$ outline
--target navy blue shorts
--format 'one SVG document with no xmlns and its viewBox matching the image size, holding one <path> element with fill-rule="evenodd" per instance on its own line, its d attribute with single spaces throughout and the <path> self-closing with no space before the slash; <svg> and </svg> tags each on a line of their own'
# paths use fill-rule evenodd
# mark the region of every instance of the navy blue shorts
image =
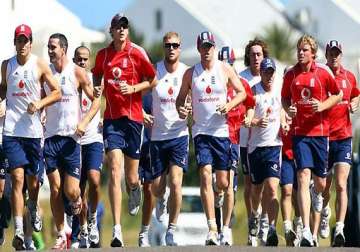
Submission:
<svg viewBox="0 0 360 252">
<path fill-rule="evenodd" d="M 118 119 L 105 119 L 103 126 L 103 134 L 105 150 L 107 152 L 116 149 L 120 149 L 126 155 L 131 158 L 136 159 L 140 159 L 140 153 L 143 125 L 137 122 L 131 120 L 126 117 L 122 117 Z"/>
<path fill-rule="evenodd" d="M 177 138 L 167 140 L 157 141 L 151 141 L 150 144 L 151 168 L 152 172 L 152 178 L 155 179 L 160 176 L 165 172 L 166 172 L 171 164 L 176 165 L 182 168 L 185 173 L 188 168 L 189 139 L 189 136 L 182 136 Z"/>
<path fill-rule="evenodd" d="M 142 143 L 141 152 L 139 164 L 139 176 L 142 183 L 146 182 L 147 183 L 153 182 L 151 181 L 153 180 L 152 173 L 151 165 L 150 150 L 150 141 L 147 141 Z"/>
<path fill-rule="evenodd" d="M 346 139 L 331 141 L 329 143 L 329 163 L 328 170 L 332 169 L 335 164 L 340 163 L 347 163 L 352 166 L 352 138 L 346 138 Z"/>
<path fill-rule="evenodd" d="M 248 154 L 248 156 L 250 167 L 250 173 L 252 184 L 259 184 L 263 183 L 265 179 L 272 177 L 279 178 L 280 180 L 281 162 L 281 146 L 273 146 L 269 147 L 258 147 L 252 152 Z"/>
<path fill-rule="evenodd" d="M 328 150 L 329 144 L 328 137 L 317 137 L 297 136 L 293 136 L 293 149 L 296 166 L 297 171 L 306 168 L 310 168 L 315 175 L 319 177 L 326 178 L 328 171 L 327 172 L 328 165 Z"/>
<path fill-rule="evenodd" d="M 284 154 L 282 161 L 281 168 L 280 186 L 288 185 L 289 184 L 293 185 L 294 188 L 297 188 L 297 178 L 295 162 L 296 161 L 288 159 Z"/>
<path fill-rule="evenodd" d="M 230 167 L 234 172 L 236 176 L 238 174 L 238 170 L 240 155 L 240 145 L 238 144 L 231 144 L 230 147 Z"/>
<path fill-rule="evenodd" d="M 44 169 L 43 154 L 41 146 L 41 138 L 27 138 L 21 137 L 3 136 L 3 150 L 5 155 L 8 160 L 8 166 L 9 170 L 16 168 L 23 167 L 26 175 L 37 176 L 39 179 Z"/>
<path fill-rule="evenodd" d="M 249 169 L 248 158 L 247 147 L 240 147 L 240 159 L 241 163 L 242 171 L 244 175 L 249 175 Z"/>
<path fill-rule="evenodd" d="M 80 153 L 80 144 L 76 142 L 73 138 L 69 137 L 55 135 L 49 138 L 45 139 L 44 150 L 44 154 L 46 165 L 46 173 L 49 174 L 58 169 L 65 172 L 69 175 L 74 177 L 80 179 L 81 170 Z"/>
<path fill-rule="evenodd" d="M 197 135 L 194 139 L 195 154 L 197 162 L 198 168 L 200 168 L 206 165 L 211 165 L 213 170 L 229 170 L 230 168 L 229 164 L 230 156 L 230 142 L 229 138 L 225 137 L 217 137 L 206 135 Z"/>
<path fill-rule="evenodd" d="M 3 150 L 3 148 L 1 144 L 0 147 L 0 179 L 5 179 L 6 174 L 8 171 L 9 167 L 9 163 L 7 159 Z"/>
<path fill-rule="evenodd" d="M 102 143 L 98 142 L 94 142 L 94 143 L 87 144 L 85 145 L 81 145 L 81 161 L 82 159 L 81 168 L 81 181 L 86 181 L 87 179 L 87 173 L 91 170 L 95 170 L 101 172 L 103 159 L 104 147 Z"/>
</svg>

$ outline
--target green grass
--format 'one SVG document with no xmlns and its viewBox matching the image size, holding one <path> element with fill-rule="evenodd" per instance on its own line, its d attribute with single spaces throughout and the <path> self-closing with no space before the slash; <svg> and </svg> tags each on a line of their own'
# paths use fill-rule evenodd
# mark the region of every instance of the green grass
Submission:
<svg viewBox="0 0 360 252">
<path fill-rule="evenodd" d="M 243 199 L 243 187 L 240 185 L 236 196 L 237 200 L 235 212 L 236 214 L 236 221 L 233 227 L 233 231 L 234 243 L 240 245 L 245 245 L 247 241 L 247 219 L 245 207 Z M 127 196 L 125 192 L 123 199 L 122 220 L 121 222 L 123 231 L 125 246 L 137 246 L 137 241 L 141 220 L 141 211 L 137 217 L 132 217 L 128 214 L 127 203 Z M 103 221 L 102 242 L 103 247 L 109 247 L 112 231 L 112 221 L 110 205 L 107 194 L 107 187 L 103 185 L 101 198 L 105 205 L 105 216 Z M 41 204 L 44 214 L 44 229 L 43 233 L 46 245 L 46 248 L 51 248 L 55 240 L 52 222 L 52 216 L 49 201 L 42 201 Z M 6 241 L 2 248 L 0 246 L 0 251 L 12 251 L 11 242 L 13 235 L 13 222 L 11 222 L 11 227 L 6 230 Z M 277 228 L 280 239 L 280 246 L 285 246 L 285 242 L 283 235 L 282 219 L 280 213 L 279 215 Z M 326 240 L 320 240 L 320 246 L 329 246 L 330 242 L 327 238 Z M 334 208 L 334 196 L 331 199 L 331 204 L 333 210 Z M 335 222 L 333 213 L 331 223 L 333 226 Z M 335 195 L 335 191 L 330 194 Z"/>
</svg>

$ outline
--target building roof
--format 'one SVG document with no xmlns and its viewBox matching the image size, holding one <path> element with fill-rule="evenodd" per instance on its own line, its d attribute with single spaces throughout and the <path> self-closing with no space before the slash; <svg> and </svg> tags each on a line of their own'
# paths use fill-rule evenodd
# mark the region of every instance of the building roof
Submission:
<svg viewBox="0 0 360 252">
<path fill-rule="evenodd" d="M 209 28 L 223 44 L 229 44 L 235 47 L 243 47 L 247 44 L 248 40 L 261 33 L 263 28 L 270 24 L 275 23 L 286 25 L 289 25 L 284 15 L 282 15 L 283 5 L 277 0 L 241 0 L 223 0 L 219 1 L 199 0 L 175 0 L 178 4 L 188 11 L 191 15 L 203 24 L 204 26 Z"/>
</svg>

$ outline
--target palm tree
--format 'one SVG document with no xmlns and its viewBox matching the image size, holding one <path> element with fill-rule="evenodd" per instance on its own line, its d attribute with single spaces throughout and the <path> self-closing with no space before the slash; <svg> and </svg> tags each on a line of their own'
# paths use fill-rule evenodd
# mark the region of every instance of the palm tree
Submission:
<svg viewBox="0 0 360 252">
<path fill-rule="evenodd" d="M 264 28 L 263 35 L 258 35 L 258 37 L 265 41 L 268 45 L 270 49 L 270 54 L 274 57 L 280 61 L 287 63 L 293 63 L 294 58 L 295 54 L 294 55 L 295 49 L 295 42 L 293 38 L 293 30 L 289 27 L 281 26 L 275 23 L 274 23 Z"/>
</svg>

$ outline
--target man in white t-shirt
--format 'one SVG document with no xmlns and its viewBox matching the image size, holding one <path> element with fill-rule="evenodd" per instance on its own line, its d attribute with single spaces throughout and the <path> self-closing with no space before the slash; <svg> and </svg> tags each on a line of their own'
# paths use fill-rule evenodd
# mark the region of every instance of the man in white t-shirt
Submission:
<svg viewBox="0 0 360 252">
<path fill-rule="evenodd" d="M 29 199 L 27 202 L 27 206 L 30 212 L 32 226 L 36 232 L 42 230 L 42 222 L 37 208 L 40 177 L 44 170 L 43 159 L 43 155 L 41 147 L 41 140 L 43 136 L 43 129 L 40 119 L 40 113 L 42 109 L 61 99 L 61 94 L 58 83 L 54 78 L 49 67 L 44 60 L 39 58 L 31 53 L 33 37 L 31 28 L 27 24 L 22 24 L 15 28 L 14 43 L 16 50 L 16 55 L 2 62 L 1 69 L 2 78 L 0 88 L 0 95 L 1 99 L 7 99 L 6 114 L 3 132 L 3 148 L 5 155 L 8 160 L 12 183 L 12 204 L 15 227 L 15 233 L 12 245 L 17 250 L 25 250 L 23 226 L 24 204 L 23 189 L 25 180 L 29 194 Z M 43 86 L 47 87 L 49 91 L 46 97 L 42 98 L 41 93 Z M 46 81 L 46 85 L 42 84 Z"/>
<path fill-rule="evenodd" d="M 217 227 L 215 219 L 214 198 L 214 193 L 212 183 L 212 171 L 215 170 L 216 178 L 216 185 L 219 190 L 227 190 L 229 183 L 229 161 L 230 149 L 229 130 L 226 118 L 227 113 L 246 98 L 245 90 L 236 74 L 231 67 L 231 66 L 220 61 L 215 58 L 215 42 L 214 35 L 210 32 L 206 31 L 199 34 L 197 40 L 197 48 L 200 54 L 201 61 L 186 71 L 184 75 L 181 88 L 176 101 L 176 106 L 181 118 L 185 118 L 189 111 L 185 102 L 191 90 L 192 112 L 193 117 L 192 134 L 194 141 L 196 159 L 200 174 L 200 189 L 204 210 L 208 221 L 209 231 L 205 243 L 207 245 L 219 245 L 218 240 Z M 231 101 L 227 102 L 227 86 L 232 86 L 237 93 Z"/>
<path fill-rule="evenodd" d="M 260 215 L 258 208 L 263 198 L 263 212 L 268 213 L 270 226 L 265 241 L 266 246 L 278 246 L 278 239 L 276 231 L 276 221 L 278 213 L 279 205 L 277 198 L 277 189 L 279 184 L 281 161 L 281 151 L 282 141 L 279 134 L 281 122 L 281 117 L 282 109 L 280 93 L 274 88 L 274 82 L 276 67 L 274 61 L 270 58 L 264 58 L 260 65 L 260 69 L 261 81 L 253 86 L 252 89 L 256 102 L 254 119 L 252 120 L 248 145 L 248 158 L 252 185 L 251 190 L 252 211 L 250 216 L 249 227 L 250 235 L 257 236 L 258 230 L 258 224 L 260 220 Z"/>
</svg>

